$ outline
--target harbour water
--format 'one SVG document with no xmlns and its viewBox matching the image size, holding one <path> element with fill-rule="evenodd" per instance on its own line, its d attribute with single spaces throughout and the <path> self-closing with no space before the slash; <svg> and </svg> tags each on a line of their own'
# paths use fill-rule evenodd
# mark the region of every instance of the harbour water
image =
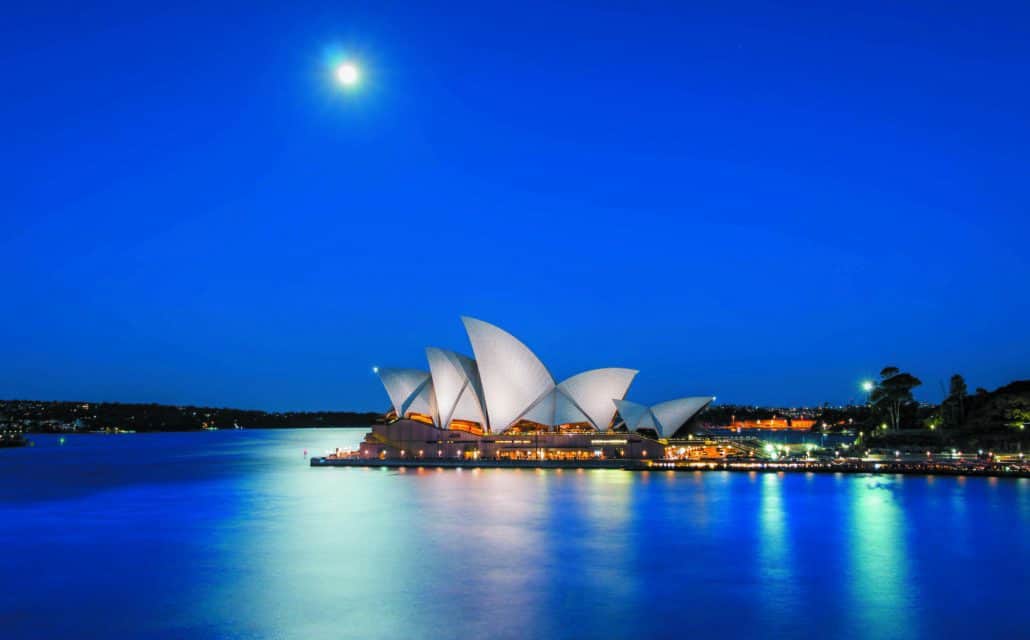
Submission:
<svg viewBox="0 0 1030 640">
<path fill-rule="evenodd" d="M 0 634 L 5 639 L 61 637 L 136 638 L 496 638 L 756 637 L 911 638 L 1030 637 L 1025 603 L 1030 595 L 1030 479 L 804 474 L 631 472 L 614 470 L 409 469 L 311 468 L 304 456 L 358 443 L 363 430 L 321 429 L 118 435 L 33 436 L 36 447 L 0 451 Z"/>
</svg>

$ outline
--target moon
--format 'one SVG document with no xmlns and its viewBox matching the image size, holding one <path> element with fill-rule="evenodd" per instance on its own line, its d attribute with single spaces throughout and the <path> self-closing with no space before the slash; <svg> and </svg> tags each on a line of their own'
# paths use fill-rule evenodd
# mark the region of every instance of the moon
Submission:
<svg viewBox="0 0 1030 640">
<path fill-rule="evenodd" d="M 360 70 L 354 63 L 346 62 L 338 65 L 336 69 L 336 77 L 339 83 L 346 87 L 351 87 L 356 85 L 360 79 Z"/>
</svg>

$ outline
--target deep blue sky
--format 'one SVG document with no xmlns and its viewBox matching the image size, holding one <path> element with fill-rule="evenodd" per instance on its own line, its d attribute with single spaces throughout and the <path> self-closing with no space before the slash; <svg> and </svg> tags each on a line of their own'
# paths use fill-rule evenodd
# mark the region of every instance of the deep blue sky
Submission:
<svg viewBox="0 0 1030 640">
<path fill-rule="evenodd" d="M 962 371 L 972 389 L 1030 377 L 1030 5 L 982 3 L 735 3 L 690 8 L 681 3 L 395 3 L 235 3 L 190 10 L 139 2 L 98 6 L 23 3 L 0 19 L 0 203 L 3 294 L 0 298 L 0 397 L 171 402 L 281 409 L 383 409 L 388 402 L 370 366 L 422 366 L 426 344 L 469 350 L 458 316 L 473 315 L 506 327 L 535 350 L 558 378 L 598 366 L 630 366 L 642 370 L 629 396 L 643 402 L 711 392 L 726 402 L 777 404 L 839 402 L 858 397 L 857 384 L 889 363 L 922 377 L 924 399 L 939 399 L 939 381 Z M 361 61 L 366 79 L 360 91 L 344 92 L 333 84 L 328 61 L 340 52 Z"/>
</svg>

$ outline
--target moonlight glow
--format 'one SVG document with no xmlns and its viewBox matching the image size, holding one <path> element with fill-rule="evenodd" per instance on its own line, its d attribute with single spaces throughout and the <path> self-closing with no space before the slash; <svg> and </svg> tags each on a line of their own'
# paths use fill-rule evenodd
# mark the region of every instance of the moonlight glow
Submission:
<svg viewBox="0 0 1030 640">
<path fill-rule="evenodd" d="M 337 79 L 340 84 L 346 87 L 351 87 L 357 85 L 360 79 L 360 72 L 357 66 L 352 63 L 346 62 L 338 65 L 335 74 Z"/>
</svg>

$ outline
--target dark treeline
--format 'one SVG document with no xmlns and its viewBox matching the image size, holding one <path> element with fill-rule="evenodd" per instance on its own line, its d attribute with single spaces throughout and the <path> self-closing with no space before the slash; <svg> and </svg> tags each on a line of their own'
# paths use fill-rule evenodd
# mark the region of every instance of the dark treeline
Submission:
<svg viewBox="0 0 1030 640">
<path fill-rule="evenodd" d="M 23 426 L 27 431 L 44 432 L 71 431 L 123 430 L 143 432 L 164 431 L 189 431 L 207 428 L 230 429 L 236 426 L 247 428 L 268 428 L 370 425 L 378 418 L 380 414 L 333 411 L 307 412 L 269 412 L 253 410 L 152 404 L 26 401 L 21 400 L 0 401 L 0 422 L 15 423 Z"/>
<path fill-rule="evenodd" d="M 868 405 L 871 411 L 870 446 L 937 445 L 971 448 L 1013 450 L 1030 443 L 1030 381 L 1016 381 L 993 391 L 978 386 L 971 394 L 963 377 L 957 373 L 950 378 L 944 400 L 938 405 L 915 402 L 912 391 L 923 383 L 918 377 L 890 365 L 881 371 L 880 378 L 870 390 Z"/>
</svg>

